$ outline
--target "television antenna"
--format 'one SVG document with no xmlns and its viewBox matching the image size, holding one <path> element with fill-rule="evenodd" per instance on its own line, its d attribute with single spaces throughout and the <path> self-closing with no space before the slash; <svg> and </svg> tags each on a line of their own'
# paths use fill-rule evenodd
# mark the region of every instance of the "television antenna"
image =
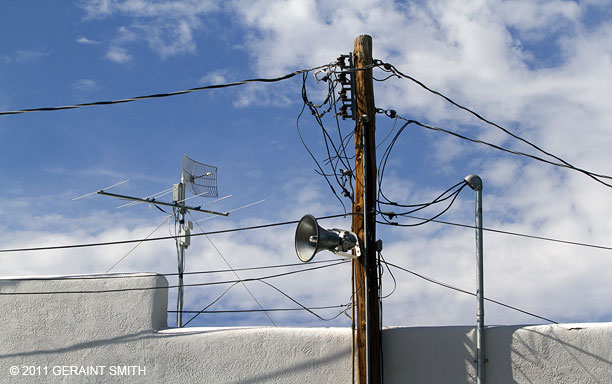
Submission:
<svg viewBox="0 0 612 384">
<path fill-rule="evenodd" d="M 173 185 L 172 192 L 172 202 L 158 201 L 156 195 L 144 198 L 112 193 L 102 190 L 95 192 L 98 194 L 143 203 L 172 207 L 175 220 L 179 227 L 177 238 L 178 252 L 178 284 L 177 307 L 177 326 L 182 327 L 183 297 L 184 293 L 183 277 L 185 268 L 185 249 L 189 248 L 193 222 L 185 220 L 185 214 L 190 211 L 194 211 L 219 216 L 228 216 L 231 212 L 218 212 L 202 208 L 203 204 L 198 206 L 185 205 L 186 200 L 199 196 L 210 197 L 218 197 L 217 182 L 217 168 L 212 166 L 197 162 L 185 155 L 183 159 L 181 181 Z M 185 191 L 186 187 L 194 196 L 186 198 Z"/>
</svg>

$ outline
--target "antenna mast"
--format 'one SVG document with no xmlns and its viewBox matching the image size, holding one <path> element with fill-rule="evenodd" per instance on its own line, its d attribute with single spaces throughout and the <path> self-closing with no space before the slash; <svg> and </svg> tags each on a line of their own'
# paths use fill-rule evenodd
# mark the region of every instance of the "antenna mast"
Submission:
<svg viewBox="0 0 612 384">
<path fill-rule="evenodd" d="M 181 177 L 181 182 L 173 185 L 173 201 L 176 205 L 175 212 L 175 220 L 178 220 L 179 225 L 178 244 L 178 283 L 177 306 L 177 326 L 182 328 L 182 317 L 183 305 L 184 287 L 183 280 L 185 265 L 184 251 L 189 247 L 191 231 L 193 228 L 193 223 L 189 221 L 185 222 L 185 214 L 187 210 L 185 203 L 185 190 L 184 177 Z"/>
<path fill-rule="evenodd" d="M 178 284 L 177 307 L 177 327 L 183 327 L 182 317 L 184 288 L 183 279 L 185 268 L 185 251 L 190 245 L 191 232 L 194 224 L 190 221 L 185 221 L 185 215 L 189 210 L 221 216 L 228 216 L 231 212 L 218 212 L 202 209 L 202 205 L 198 206 L 187 206 L 185 203 L 186 200 L 185 193 L 186 188 L 196 196 L 218 197 L 217 184 L 217 168 L 212 166 L 197 162 L 185 155 L 182 164 L 182 169 L 181 182 L 172 186 L 173 198 L 171 203 L 167 202 L 159 201 L 154 197 L 149 197 L 143 198 L 111 193 L 101 190 L 95 192 L 98 194 L 139 202 L 172 207 L 175 220 L 179 225 L 179 231 L 177 235 L 178 257 Z M 119 183 L 107 188 L 112 188 Z"/>
</svg>

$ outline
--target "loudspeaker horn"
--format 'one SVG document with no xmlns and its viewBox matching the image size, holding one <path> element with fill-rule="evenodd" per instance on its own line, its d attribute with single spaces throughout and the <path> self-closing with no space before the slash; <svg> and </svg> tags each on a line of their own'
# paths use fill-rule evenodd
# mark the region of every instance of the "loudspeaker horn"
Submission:
<svg viewBox="0 0 612 384">
<path fill-rule="evenodd" d="M 356 247 L 358 242 L 357 236 L 352 232 L 339 229 L 326 230 L 318 225 L 316 219 L 311 215 L 304 215 L 298 224 L 295 236 L 295 248 L 299 259 L 304 262 L 311 261 L 315 254 L 324 250 L 328 250 L 336 254 L 351 258 L 359 257 L 359 247 L 357 247 L 357 255 L 348 254 L 347 252 Z"/>
</svg>

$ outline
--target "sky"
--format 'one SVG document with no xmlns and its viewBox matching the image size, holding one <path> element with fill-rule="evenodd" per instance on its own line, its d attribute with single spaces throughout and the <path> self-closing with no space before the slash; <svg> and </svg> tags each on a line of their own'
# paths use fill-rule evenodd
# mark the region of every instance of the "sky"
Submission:
<svg viewBox="0 0 612 384">
<path fill-rule="evenodd" d="M 363 33 L 372 36 L 374 58 L 386 63 L 581 169 L 611 175 L 612 117 L 612 1 L 406 1 L 376 0 L 351 2 L 302 0 L 233 0 L 222 2 L 199 0 L 81 0 L 58 2 L 4 2 L 0 16 L 0 112 L 117 99 L 256 78 L 270 78 L 334 62 L 339 55 L 352 52 L 354 39 Z M 190 200 L 222 212 L 258 202 L 223 218 L 194 213 L 195 233 L 298 220 L 307 213 L 318 217 L 345 213 L 309 154 L 309 149 L 325 169 L 326 150 L 322 132 L 307 109 L 295 126 L 303 106 L 301 75 L 281 82 L 252 84 L 122 104 L 0 116 L 0 246 L 3 250 L 160 237 L 175 234 L 174 221 L 165 213 L 145 204 L 119 208 L 125 201 L 98 195 L 75 198 L 129 179 L 109 192 L 143 197 L 162 191 L 180 181 L 183 156 L 218 167 L 218 197 L 233 195 L 217 203 L 207 196 Z M 486 228 L 610 247 L 612 190 L 581 173 L 510 154 L 411 124 L 398 136 L 385 168 L 382 188 L 389 199 L 404 204 L 426 203 L 471 173 L 483 179 L 483 221 Z M 546 318 L 567 323 L 612 321 L 608 289 L 612 276 L 611 250 L 484 232 L 485 296 Z M 434 223 L 413 227 L 377 226 L 386 262 L 471 292 L 476 292 L 476 250 L 474 229 Z M 0 253 L 3 276 L 103 273 L 125 256 L 112 272 L 176 272 L 176 246 L 172 239 L 142 243 L 68 249 Z M 476 299 L 394 268 L 383 273 L 383 325 L 387 326 L 471 325 L 476 323 Z M 539 152 L 406 79 L 392 77 L 374 84 L 376 106 L 415 120 L 513 150 L 541 156 Z M 227 269 L 225 260 L 235 268 L 281 265 L 299 262 L 294 250 L 295 224 L 193 238 L 186 252 L 187 272 Z M 299 308 L 292 299 L 308 307 L 335 306 L 351 302 L 350 264 L 343 264 L 266 280 L 282 292 L 256 280 L 245 283 L 264 308 Z M 268 313 L 278 326 L 350 326 L 350 318 L 335 308 L 316 311 L 326 322 L 305 311 Z M 190 326 L 273 325 L 264 313 L 201 314 Z M 543 320 L 488 302 L 485 311 L 486 325 L 547 323 Z M 442 220 L 470 225 L 474 224 L 474 192 L 465 187 Z M 223 294 L 228 284 L 186 288 L 185 310 L 201 310 Z M 244 287 L 237 284 L 208 309 L 213 310 L 258 309 L 258 305 Z M 402 124 L 380 113 L 375 121 L 379 160 Z M 337 122 L 329 113 L 323 122 L 337 144 L 355 128 L 352 119 Z M 314 102 L 323 101 L 327 88 L 309 72 L 306 90 Z M 233 273 L 186 276 L 186 284 L 236 279 Z M 302 265 L 277 269 L 238 272 L 241 278 L 252 278 L 309 267 Z M 323 228 L 351 229 L 350 217 L 318 221 Z M 324 250 L 313 261 L 337 260 L 338 256 Z M 419 214 L 429 217 L 444 209 L 436 206 Z M 175 307 L 176 290 L 169 291 L 169 310 Z M 374 68 L 374 76 L 381 81 L 389 74 Z"/>
</svg>

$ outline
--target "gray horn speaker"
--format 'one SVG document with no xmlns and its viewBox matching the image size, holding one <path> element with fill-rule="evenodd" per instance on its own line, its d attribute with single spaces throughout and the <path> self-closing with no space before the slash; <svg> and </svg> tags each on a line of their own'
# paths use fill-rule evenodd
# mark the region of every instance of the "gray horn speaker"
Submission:
<svg viewBox="0 0 612 384">
<path fill-rule="evenodd" d="M 350 232 L 337 229 L 328 230 L 323 228 L 318 225 L 316 219 L 311 215 L 305 215 L 298 224 L 295 236 L 295 248 L 299 259 L 304 262 L 310 261 L 316 253 L 324 250 L 328 250 L 332 252 L 345 252 L 355 247 L 357 240 L 356 236 Z"/>
</svg>

